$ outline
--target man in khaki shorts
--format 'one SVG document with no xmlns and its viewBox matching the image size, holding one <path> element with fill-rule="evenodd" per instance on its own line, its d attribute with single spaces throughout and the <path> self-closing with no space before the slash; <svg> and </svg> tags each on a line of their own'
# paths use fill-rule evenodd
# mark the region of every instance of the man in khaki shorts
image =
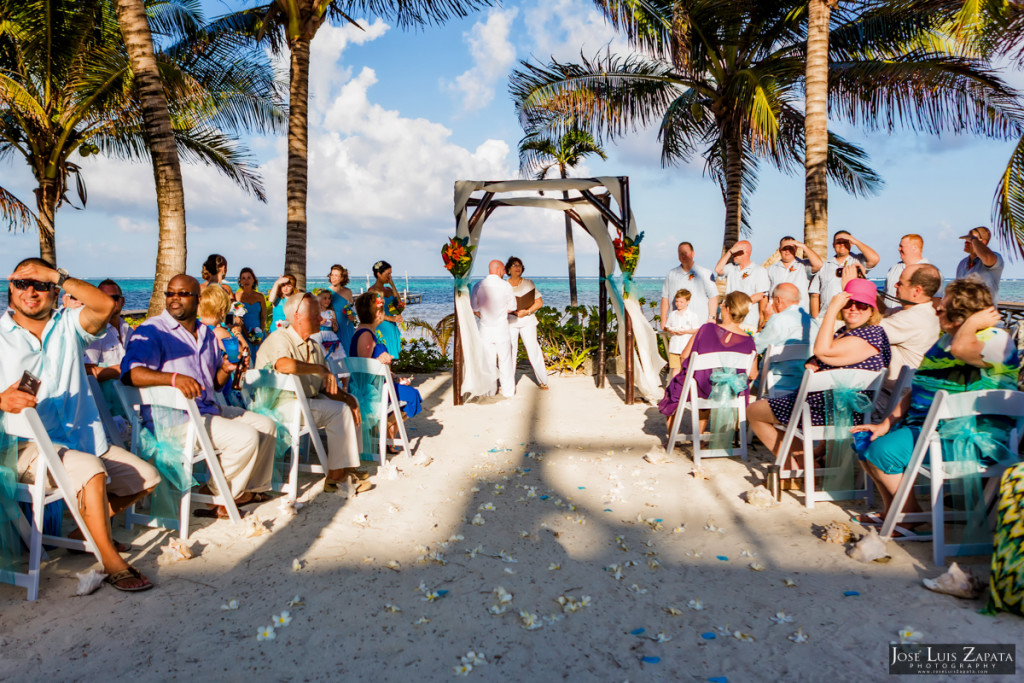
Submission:
<svg viewBox="0 0 1024 683">
<path fill-rule="evenodd" d="M 115 305 L 112 299 L 96 287 L 54 269 L 43 259 L 32 258 L 23 260 L 9 277 L 9 311 L 0 318 L 0 388 L 0 413 L 17 414 L 27 408 L 35 408 L 72 481 L 77 496 L 79 509 L 100 555 L 108 583 L 122 591 L 141 591 L 154 587 L 148 579 L 121 558 L 110 531 L 110 518 L 153 490 L 161 478 L 155 468 L 123 449 L 108 445 L 94 398 L 88 390 L 83 353 L 86 346 L 100 337 Z M 31 440 L 19 445 L 17 468 L 20 481 L 32 484 L 38 464 L 39 449 Z M 52 310 L 61 288 L 83 304 L 79 308 Z M 26 371 L 40 380 L 35 394 L 18 389 Z"/>
</svg>

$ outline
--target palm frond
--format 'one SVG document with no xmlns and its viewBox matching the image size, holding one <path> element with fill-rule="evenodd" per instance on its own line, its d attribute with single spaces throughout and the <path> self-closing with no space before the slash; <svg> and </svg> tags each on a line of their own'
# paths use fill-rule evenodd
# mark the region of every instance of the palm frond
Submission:
<svg viewBox="0 0 1024 683">
<path fill-rule="evenodd" d="M 147 0 L 145 6 L 147 19 L 153 35 L 166 36 L 196 35 L 203 30 L 204 20 L 201 2 L 197 0 Z"/>
<path fill-rule="evenodd" d="M 1024 136 L 1018 142 L 1001 176 L 993 201 L 993 223 L 1000 241 L 1006 248 L 1024 257 Z"/>
<path fill-rule="evenodd" d="M 24 230 L 36 225 L 37 218 L 30 208 L 11 193 L 2 187 L 0 187 L 0 220 L 7 222 L 10 230 L 15 231 L 20 229 Z"/>
</svg>

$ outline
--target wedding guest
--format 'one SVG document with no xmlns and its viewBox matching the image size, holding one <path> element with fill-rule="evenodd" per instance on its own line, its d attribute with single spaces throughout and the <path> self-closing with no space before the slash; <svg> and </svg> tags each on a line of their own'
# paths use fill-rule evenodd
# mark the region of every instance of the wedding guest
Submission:
<svg viewBox="0 0 1024 683">
<path fill-rule="evenodd" d="M 798 290 L 800 296 L 798 305 L 806 311 L 810 310 L 808 287 L 813 275 L 820 271 L 823 266 L 823 261 L 810 247 L 790 236 L 780 239 L 779 248 L 780 259 L 767 267 L 770 286 L 770 291 L 775 292 L 779 284 L 786 283 L 793 284 Z M 797 249 L 802 249 L 806 258 L 797 258 Z M 770 303 L 767 315 L 772 315 Z"/>
<path fill-rule="evenodd" d="M 939 318 L 931 300 L 942 286 L 941 274 L 934 265 L 917 263 L 904 268 L 896 285 L 896 297 L 903 306 L 885 316 L 880 324 L 885 331 L 890 342 L 892 355 L 885 390 L 891 390 L 903 367 L 917 368 L 926 352 L 935 344 L 941 334 Z"/>
<path fill-rule="evenodd" d="M 293 275 L 287 274 L 280 277 L 275 281 L 267 295 L 269 301 L 272 308 L 271 331 L 275 330 L 281 327 L 286 320 L 283 311 L 283 305 L 285 300 L 290 296 L 296 292 L 296 279 Z"/>
<path fill-rule="evenodd" d="M 872 248 L 852 236 L 848 231 L 841 230 L 834 233 L 833 242 L 834 256 L 828 259 L 809 285 L 810 311 L 811 316 L 820 319 L 827 310 L 832 298 L 843 291 L 843 268 L 848 265 L 858 267 L 860 277 L 866 277 L 867 272 L 878 264 L 880 257 Z M 851 251 L 854 246 L 862 252 L 856 255 Z"/>
<path fill-rule="evenodd" d="M 349 271 L 340 264 L 333 264 L 329 273 L 329 281 L 332 294 L 331 308 L 339 327 L 337 334 L 343 348 L 347 349 L 350 345 L 355 329 L 354 315 L 352 315 L 354 298 L 353 292 L 346 286 L 349 282 Z"/>
<path fill-rule="evenodd" d="M 265 337 L 266 319 L 266 299 L 262 293 L 258 291 L 259 283 L 252 269 L 247 266 L 241 269 L 238 279 L 239 290 L 235 295 L 234 300 L 244 305 L 245 313 L 241 317 L 241 325 L 243 334 L 248 342 L 251 349 L 258 350 L 259 345 Z"/>
<path fill-rule="evenodd" d="M 376 292 L 382 296 L 384 301 L 384 317 L 378 328 L 385 341 L 388 352 L 393 358 L 398 358 L 401 350 L 401 331 L 399 327 L 404 321 L 401 314 L 404 309 L 405 304 L 398 295 L 398 290 L 393 281 L 392 274 L 392 267 L 387 261 L 377 261 L 374 265 L 372 271 L 376 281 L 366 290 Z"/>
<path fill-rule="evenodd" d="M 749 333 L 753 333 L 760 329 L 763 317 L 761 313 L 762 302 L 770 291 L 770 283 L 766 269 L 759 265 L 751 262 L 752 245 L 746 240 L 735 243 L 732 248 L 724 253 L 716 265 L 715 274 L 726 278 L 726 294 L 737 291 L 747 294 L 753 305 L 744 320 L 738 321 L 741 327 Z"/>
<path fill-rule="evenodd" d="M 543 305 L 543 297 L 532 280 L 523 278 L 524 266 L 522 260 L 512 255 L 504 265 L 508 275 L 508 283 L 512 286 L 516 301 L 516 310 L 508 315 L 513 366 L 518 356 L 519 339 L 521 338 L 534 374 L 535 379 L 541 390 L 549 390 L 546 380 L 547 374 L 544 358 L 537 336 L 537 328 L 538 322 L 535 314 Z"/>
<path fill-rule="evenodd" d="M 690 308 L 703 317 L 706 311 L 706 322 L 716 322 L 719 300 L 718 291 L 712 271 L 704 267 L 696 265 L 694 261 L 694 250 L 691 242 L 681 242 L 677 248 L 677 256 L 681 266 L 671 269 L 666 277 L 662 288 L 660 304 L 660 319 L 663 325 L 667 319 L 674 294 L 680 289 L 686 289 L 691 292 Z"/>
<path fill-rule="evenodd" d="M 98 289 L 111 298 L 115 304 L 100 338 L 90 344 L 85 350 L 84 354 L 87 373 L 95 376 L 100 383 L 120 377 L 120 363 L 124 356 L 125 347 L 132 331 L 130 326 L 121 317 L 124 301 L 122 290 L 116 282 L 110 279 L 105 279 L 98 285 Z"/>
<path fill-rule="evenodd" d="M 667 350 L 668 362 L 670 370 L 669 381 L 678 373 L 681 367 L 681 354 L 691 338 L 704 322 L 702 316 L 688 306 L 693 295 L 686 289 L 681 289 L 676 292 L 674 299 L 674 309 L 670 312 L 663 329 L 669 334 L 669 345 Z"/>
<path fill-rule="evenodd" d="M 969 233 L 961 237 L 964 241 L 964 250 L 967 255 L 957 266 L 956 279 L 962 279 L 973 275 L 980 279 L 991 291 L 994 302 L 999 302 L 998 298 L 1002 272 L 1004 267 L 1004 261 L 1001 255 L 988 247 L 991 235 L 988 228 L 979 226 L 969 231 Z"/>
<path fill-rule="evenodd" d="M 773 313 L 760 333 L 754 335 L 756 349 L 759 354 L 765 354 L 770 345 L 777 347 L 796 344 L 805 344 L 809 346 L 817 335 L 817 323 L 800 305 L 800 291 L 794 283 L 783 282 L 773 289 L 772 303 Z M 772 386 L 773 393 L 795 392 L 799 387 L 803 373 L 804 359 L 771 363 L 770 372 L 774 379 Z M 769 377 L 765 376 L 760 381 L 768 381 Z"/>
<path fill-rule="evenodd" d="M 891 266 L 887 274 L 885 292 L 888 302 L 897 301 L 898 297 L 896 287 L 905 268 L 915 264 L 929 264 L 928 259 L 923 256 L 923 238 L 917 234 L 907 234 L 901 238 L 898 249 L 901 260 Z"/>
<path fill-rule="evenodd" d="M 230 297 L 234 298 L 234 293 L 230 286 L 225 282 L 227 270 L 227 260 L 221 255 L 212 253 L 202 265 L 202 277 L 203 281 L 200 286 L 201 291 L 211 284 L 216 284 L 225 290 Z"/>
</svg>

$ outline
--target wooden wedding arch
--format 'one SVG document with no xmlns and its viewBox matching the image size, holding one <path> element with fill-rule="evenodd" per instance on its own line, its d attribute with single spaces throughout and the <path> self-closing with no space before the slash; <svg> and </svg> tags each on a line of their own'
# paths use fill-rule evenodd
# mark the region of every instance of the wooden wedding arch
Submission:
<svg viewBox="0 0 1024 683">
<path fill-rule="evenodd" d="M 608 276 L 615 271 L 616 264 L 609 225 L 620 234 L 636 238 L 636 227 L 630 208 L 628 176 L 613 177 L 536 180 L 483 181 L 458 181 L 455 185 L 455 205 L 456 235 L 461 238 L 469 237 L 471 247 L 479 241 L 483 224 L 498 209 L 504 207 L 534 207 L 561 211 L 597 241 L 600 253 L 598 273 L 600 278 L 599 306 L 598 387 L 604 387 L 606 360 L 605 342 L 607 326 L 608 292 L 616 286 Z M 468 282 L 457 282 L 455 294 L 455 336 L 453 356 L 453 399 L 456 406 L 464 403 L 463 382 L 468 369 L 464 355 L 464 338 L 477 332 L 468 303 Z M 623 350 L 633 350 L 635 335 L 632 318 L 623 303 L 614 310 L 620 316 L 620 349 L 625 355 L 625 404 L 634 404 L 635 363 L 634 354 Z M 505 196 L 509 193 L 536 193 L 536 196 Z M 575 192 L 576 196 L 561 198 L 563 193 Z M 461 320 L 469 315 L 469 324 Z"/>
</svg>

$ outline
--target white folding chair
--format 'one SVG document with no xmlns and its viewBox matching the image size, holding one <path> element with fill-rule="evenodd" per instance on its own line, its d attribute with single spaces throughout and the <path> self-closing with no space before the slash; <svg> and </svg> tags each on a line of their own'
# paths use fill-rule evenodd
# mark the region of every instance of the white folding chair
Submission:
<svg viewBox="0 0 1024 683">
<path fill-rule="evenodd" d="M 41 559 L 45 556 L 43 545 L 48 545 L 92 552 L 99 562 L 100 557 L 89 531 L 80 513 L 72 481 L 35 409 L 28 408 L 17 414 L 6 413 L 2 415 L 4 433 L 9 435 L 29 439 L 35 442 L 39 452 L 34 484 L 17 484 L 17 501 L 31 504 L 31 521 L 21 519 L 19 531 L 29 550 L 29 566 L 27 572 L 13 571 L 15 585 L 27 588 L 27 600 L 33 601 L 38 598 Z M 44 512 L 46 505 L 64 499 L 67 507 L 85 540 L 76 540 L 57 535 L 43 534 Z M 47 485 L 51 476 L 57 488 L 47 491 Z"/>
<path fill-rule="evenodd" d="M 350 357 L 345 360 L 350 376 L 350 384 L 349 391 L 356 396 L 380 395 L 376 405 L 364 405 L 360 401 L 360 410 L 363 420 L 361 428 L 360 455 L 376 456 L 375 458 L 382 466 L 386 461 L 386 450 L 388 445 L 400 445 L 407 457 L 411 457 L 411 451 L 403 421 L 401 407 L 389 367 L 374 359 L 354 357 Z M 387 439 L 387 419 L 390 413 L 394 414 L 399 435 L 399 439 Z M 377 434 L 373 434 L 373 427 L 367 417 L 375 414 Z M 371 452 L 373 436 L 377 437 L 377 454 Z"/>
<path fill-rule="evenodd" d="M 125 447 L 120 431 L 117 427 L 104 395 L 100 384 L 96 377 L 87 373 L 87 379 L 90 391 L 98 410 L 107 438 L 111 445 L 115 445 L 121 448 Z M 112 380 L 119 384 L 121 383 L 116 380 Z"/>
<path fill-rule="evenodd" d="M 939 390 L 936 394 L 923 424 L 909 463 L 882 526 L 880 536 L 891 539 L 893 530 L 901 522 L 931 521 L 933 534 L 914 534 L 911 538 L 895 540 L 931 540 L 933 544 L 933 560 L 936 565 L 943 566 L 946 556 L 991 554 L 993 542 L 948 544 L 945 540 L 945 524 L 947 520 L 954 521 L 966 519 L 967 511 L 945 513 L 943 492 L 944 484 L 964 474 L 943 460 L 942 443 L 938 430 L 942 421 L 961 417 L 983 415 L 1000 415 L 1014 419 L 1016 424 L 1010 431 L 1007 447 L 1011 453 L 1018 454 L 1018 441 L 1024 429 L 1024 391 L 988 390 L 952 394 Z M 931 512 L 903 513 L 903 508 L 919 474 L 930 479 Z M 1019 455 L 1010 462 L 1002 462 L 981 469 L 980 476 L 987 481 L 984 491 L 987 511 L 995 499 L 1001 474 L 1020 459 Z"/>
<path fill-rule="evenodd" d="M 241 516 L 233 499 L 210 436 L 194 399 L 187 399 L 178 389 L 164 386 L 136 388 L 122 385 L 118 390 L 132 409 L 129 415 L 133 415 L 133 448 L 138 449 L 138 422 L 137 411 L 144 405 L 175 410 L 184 414 L 186 421 L 182 458 L 186 480 L 191 480 L 195 464 L 205 461 L 208 472 L 221 494 L 216 496 L 194 492 L 190 487 L 181 493 L 179 520 L 168 520 L 137 512 L 133 506 L 126 513 L 126 528 L 131 529 L 134 524 L 178 529 L 182 540 L 188 540 L 191 505 L 193 499 L 199 502 L 224 506 L 232 523 L 240 523 Z"/>
<path fill-rule="evenodd" d="M 855 498 L 871 498 L 872 491 L 868 477 L 864 473 L 864 488 L 847 491 L 815 492 L 814 487 L 815 470 L 814 463 L 814 445 L 815 441 L 832 440 L 842 437 L 834 426 L 813 426 L 810 407 L 807 402 L 808 395 L 814 392 L 831 391 L 840 387 L 865 391 L 873 404 L 886 374 L 886 370 L 873 371 L 854 369 L 842 369 L 816 372 L 806 369 L 787 425 L 776 425 L 777 429 L 785 431 L 775 464 L 779 467 L 780 479 L 804 479 L 805 506 L 811 509 L 818 500 L 847 500 Z M 802 441 L 804 446 L 804 469 L 790 469 L 785 467 L 794 438 Z M 868 424 L 871 414 L 870 408 L 862 417 L 860 424 Z M 830 468 L 821 468 L 816 474 L 824 475 L 836 474 Z"/>
<path fill-rule="evenodd" d="M 298 471 L 322 474 L 327 473 L 327 452 L 312 414 L 309 402 L 303 390 L 300 376 L 279 373 L 269 370 L 248 370 L 245 375 L 242 390 L 243 397 L 247 404 L 251 404 L 258 390 L 262 388 L 278 392 L 285 392 L 287 403 L 277 408 L 284 418 L 283 425 L 289 432 L 292 457 L 290 462 L 288 483 L 283 487 L 287 492 L 289 501 L 294 501 L 298 494 Z M 300 445 L 302 437 L 308 435 L 318 459 L 319 463 L 300 464 Z"/>
<path fill-rule="evenodd" d="M 741 455 L 745 461 L 748 457 L 748 440 L 746 414 L 747 396 L 737 395 L 729 405 L 737 410 L 738 420 L 738 434 L 740 442 L 739 448 L 711 449 L 701 448 L 701 438 L 710 435 L 701 433 L 699 419 L 699 410 L 713 407 L 711 401 L 699 397 L 695 373 L 700 370 L 734 370 L 738 373 L 741 371 L 748 376 L 756 361 L 756 353 L 719 352 L 706 354 L 692 353 L 687 362 L 687 372 L 669 436 L 667 454 L 671 455 L 679 438 L 692 440 L 693 444 L 693 458 L 695 466 L 699 466 L 702 457 L 729 457 Z M 686 406 L 690 408 L 691 416 L 691 428 L 689 434 L 680 435 L 680 426 Z"/>
<path fill-rule="evenodd" d="M 785 392 L 779 392 L 774 388 L 781 376 L 777 368 L 781 363 L 795 361 L 806 361 L 810 354 L 810 346 L 806 344 L 785 344 L 783 345 L 769 345 L 765 352 L 758 381 L 757 399 L 772 398 Z"/>
</svg>

